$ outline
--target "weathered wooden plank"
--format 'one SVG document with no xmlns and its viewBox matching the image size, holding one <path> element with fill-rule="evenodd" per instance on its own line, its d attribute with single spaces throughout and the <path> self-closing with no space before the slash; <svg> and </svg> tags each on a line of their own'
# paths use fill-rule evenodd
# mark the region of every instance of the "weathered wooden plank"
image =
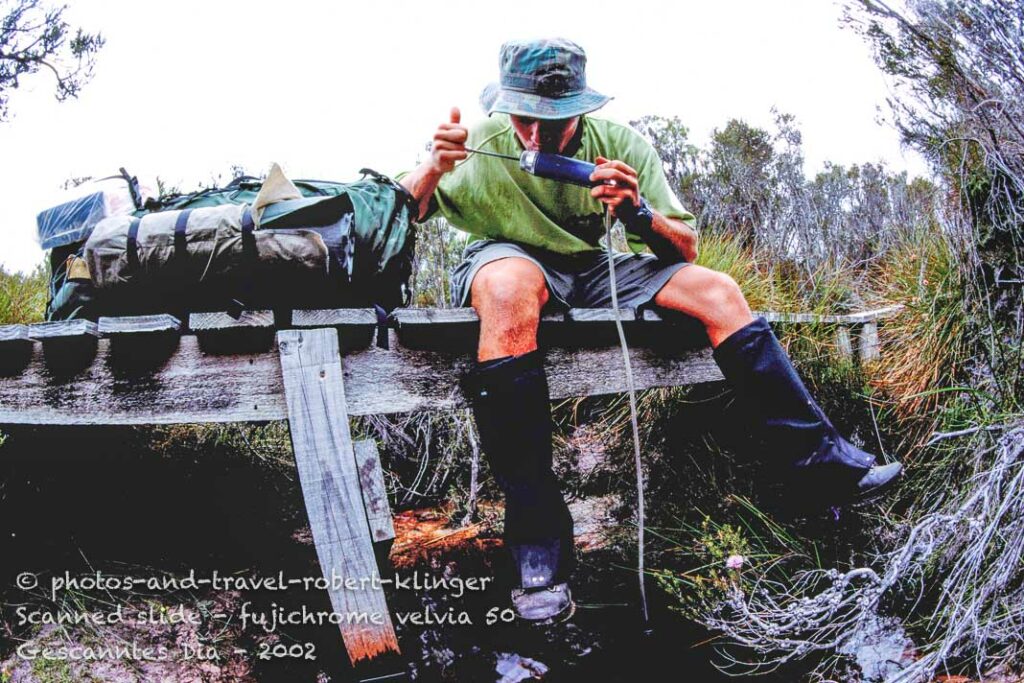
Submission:
<svg viewBox="0 0 1024 683">
<path fill-rule="evenodd" d="M 808 313 L 775 312 L 771 311 L 752 311 L 754 316 L 763 316 L 768 322 L 775 323 L 810 324 L 830 324 L 854 326 L 868 322 L 886 319 L 898 314 L 903 308 L 902 304 L 850 314 L 836 315 L 820 315 Z M 676 315 L 661 309 L 644 309 L 641 319 L 646 322 L 654 322 L 670 320 Z"/>
<path fill-rule="evenodd" d="M 755 311 L 754 315 L 762 315 L 771 322 L 855 324 L 891 317 L 903 309 L 902 304 L 850 314 L 838 315 L 821 315 L 806 313 Z M 466 307 L 446 309 L 426 308 L 414 308 L 398 309 L 393 313 L 400 325 L 421 325 L 454 324 L 479 321 L 474 309 Z M 565 314 L 565 319 L 581 321 L 587 320 L 604 321 L 613 320 L 611 309 L 595 309 L 575 308 L 570 310 Z M 655 322 L 666 319 L 662 311 L 656 308 L 644 308 L 642 320 Z M 634 309 L 625 308 L 621 309 L 623 320 L 633 320 Z M 558 313 L 546 313 L 544 320 L 560 320 L 563 316 Z"/>
<path fill-rule="evenodd" d="M 760 316 L 764 317 L 769 323 L 789 323 L 812 324 L 838 324 L 843 322 L 842 316 L 830 315 L 820 315 L 808 313 L 780 312 L 764 311 L 751 311 L 755 317 Z"/>
<path fill-rule="evenodd" d="M 217 356 L 201 352 L 196 336 L 182 336 L 169 357 L 158 366 L 142 369 L 121 363 L 110 339 L 99 339 L 95 360 L 75 373 L 55 372 L 45 359 L 41 344 L 35 344 L 29 361 L 19 376 L 0 377 L 0 423 L 79 424 L 126 424 L 255 421 L 282 419 L 285 415 L 279 360 L 275 349 L 252 354 Z"/>
<path fill-rule="evenodd" d="M 275 348 L 242 354 L 218 355 L 203 353 L 195 336 L 185 335 L 164 363 L 143 370 L 125 369 L 111 351 L 111 340 L 99 339 L 95 361 L 70 377 L 52 373 L 44 362 L 39 343 L 35 345 L 31 359 L 19 375 L 0 377 L 0 423 L 57 424 L 127 424 L 256 421 L 285 418 L 279 359 Z M 461 407 L 465 405 L 457 379 L 471 364 L 471 354 L 413 350 L 393 344 L 390 350 L 371 347 L 342 356 L 349 410 L 352 415 L 399 413 L 427 409 Z M 625 391 L 620 349 L 614 345 L 597 349 L 549 349 L 545 358 L 552 398 Z M 692 352 L 676 348 L 665 351 L 637 347 L 630 349 L 637 388 L 691 384 L 722 379 L 707 349 Z"/>
<path fill-rule="evenodd" d="M 29 334 L 32 338 L 42 341 L 74 338 L 81 337 L 99 337 L 98 327 L 95 322 L 83 319 L 74 319 L 74 320 L 34 323 L 29 325 Z"/>
<path fill-rule="evenodd" d="M 60 321 L 29 324 L 29 335 L 41 342 L 48 371 L 55 376 L 68 377 L 75 376 L 94 361 L 99 334 L 97 323 L 83 319 Z M 29 356 L 27 349 L 23 355 Z"/>
<path fill-rule="evenodd" d="M 0 376 L 18 376 L 23 372 L 31 358 L 34 341 L 29 332 L 29 326 L 22 324 L 0 326 Z"/>
<path fill-rule="evenodd" d="M 474 308 L 457 308 L 453 309 L 399 309 L 394 312 L 399 342 L 407 348 L 457 351 L 463 353 L 475 350 L 479 335 L 479 320 Z M 542 315 L 538 332 L 540 346 L 599 347 L 614 344 L 617 340 L 617 331 L 614 323 L 615 319 L 612 309 L 593 309 L 576 308 L 566 311 L 548 311 Z M 658 346 L 678 343 L 689 347 L 693 347 L 693 328 L 666 327 L 653 329 L 635 323 L 638 319 L 634 309 L 624 308 L 619 311 L 628 343 L 644 346 Z M 699 342 L 703 336 L 699 332 L 695 340 Z M 677 339 L 678 334 L 691 339 Z M 661 320 L 660 315 L 652 320 Z"/>
<path fill-rule="evenodd" d="M 393 310 L 392 315 L 396 328 L 398 341 L 405 347 L 415 349 L 444 349 L 462 352 L 467 352 L 475 347 L 479 334 L 479 319 L 474 308 L 436 309 L 405 308 Z"/>
<path fill-rule="evenodd" d="M 372 439 L 365 439 L 354 442 L 354 451 L 365 510 L 373 542 L 387 541 L 395 538 L 395 531 L 381 464 L 376 442 Z"/>
<path fill-rule="evenodd" d="M 897 304 L 891 306 L 840 316 L 841 320 L 838 322 L 849 324 L 856 324 L 882 320 L 896 316 L 905 307 L 901 304 Z"/>
<path fill-rule="evenodd" d="M 479 318 L 474 308 L 468 307 L 446 309 L 432 308 L 398 308 L 392 314 L 398 325 L 399 330 L 406 326 L 458 324 L 467 322 L 478 323 Z M 542 320 L 548 322 L 559 322 L 564 320 L 579 321 L 614 321 L 612 309 L 573 308 L 565 312 L 545 311 Z M 621 308 L 622 320 L 635 320 L 635 310 L 631 308 Z"/>
<path fill-rule="evenodd" d="M 474 308 L 469 307 L 443 309 L 435 308 L 404 308 L 396 309 L 392 314 L 400 331 L 403 327 L 419 325 L 455 324 L 469 322 L 478 323 L 479 319 Z"/>
<path fill-rule="evenodd" d="M 0 344 L 13 343 L 17 344 L 26 342 L 31 343 L 33 339 L 29 332 L 29 326 L 22 324 L 8 325 L 0 326 Z"/>
<path fill-rule="evenodd" d="M 440 351 L 407 349 L 393 344 L 390 352 L 375 347 L 342 357 L 351 414 L 375 414 L 466 407 L 458 380 L 470 367 L 473 358 L 468 354 L 453 354 Z M 623 392 L 626 387 L 620 347 L 614 345 L 595 349 L 550 348 L 546 350 L 545 365 L 552 399 Z M 635 386 L 639 389 L 719 381 L 723 379 L 708 349 L 689 350 L 681 347 L 666 351 L 631 346 L 630 353 Z"/>
<path fill-rule="evenodd" d="M 100 339 L 94 360 L 79 368 L 55 368 L 45 363 L 39 342 L 34 345 L 24 364 L 0 375 L 0 423 L 77 424 L 127 424 L 237 421 L 279 419 L 285 417 L 277 355 L 271 334 L 270 348 L 222 356 L 201 353 L 196 336 L 184 335 L 166 359 L 147 367 L 126 366 L 110 349 L 110 340 Z M 351 414 L 393 413 L 464 405 L 457 376 L 468 368 L 472 356 L 464 351 L 422 351 L 397 346 L 393 341 L 393 350 L 363 349 L 343 357 Z M 684 352 L 687 332 L 666 330 L 676 324 L 646 320 L 627 333 L 631 344 L 637 333 L 666 340 L 658 348 L 633 347 L 634 370 L 639 388 L 678 385 L 720 380 L 711 356 Z M 547 361 L 553 398 L 624 391 L 624 384 L 608 375 L 622 366 L 615 344 L 600 349 L 548 349 Z M 877 353 L 877 329 L 860 333 L 857 345 L 867 350 L 868 361 Z"/>
<path fill-rule="evenodd" d="M 271 349 L 274 343 L 275 321 L 274 312 L 265 310 L 243 311 L 237 319 L 223 312 L 209 312 L 191 313 L 189 317 L 189 327 L 196 335 L 203 351 L 212 354 L 252 353 Z"/>
<path fill-rule="evenodd" d="M 313 309 L 292 311 L 291 326 L 295 328 L 323 328 L 332 327 L 337 329 L 342 352 L 365 347 L 372 342 L 377 323 L 377 316 L 375 310 L 370 308 L 342 308 L 340 309 Z"/>
<path fill-rule="evenodd" d="M 110 339 L 109 356 L 111 367 L 121 374 L 141 378 L 145 377 L 164 364 L 173 353 L 179 342 L 183 325 L 177 317 L 167 314 L 115 317 L 101 317 L 98 322 L 98 329 L 103 336 Z"/>
<path fill-rule="evenodd" d="M 174 316 L 169 314 L 155 314 L 153 315 L 100 317 L 98 321 L 98 330 L 101 335 L 106 336 L 125 334 L 129 335 L 144 334 L 155 334 L 176 333 L 182 331 L 182 322 Z"/>
<path fill-rule="evenodd" d="M 616 321 L 615 310 L 611 308 L 601 309 L 573 308 L 567 312 L 566 319 L 570 321 L 579 323 L 588 322 L 612 322 Z M 623 322 L 631 322 L 636 320 L 636 313 L 635 309 L 629 308 L 620 308 L 618 319 Z"/>
<path fill-rule="evenodd" d="M 669 315 L 659 310 L 648 308 L 643 309 L 639 318 L 641 321 L 648 322 L 661 322 L 669 319 Z"/>
<path fill-rule="evenodd" d="M 264 310 L 247 311 L 242 312 L 237 319 L 224 312 L 207 312 L 191 313 L 189 317 L 189 328 L 197 334 L 210 331 L 246 329 L 262 329 L 273 328 L 275 324 L 274 316 L 272 311 Z"/>
<path fill-rule="evenodd" d="M 898 313 L 903 307 L 899 305 L 850 314 L 836 315 L 820 315 L 808 313 L 773 312 L 754 312 L 755 316 L 760 315 L 765 317 L 768 322 L 795 323 L 809 324 L 813 323 L 847 325 L 854 325 L 890 317 Z"/>
<path fill-rule="evenodd" d="M 370 308 L 343 308 L 339 309 L 297 309 L 292 311 L 292 325 L 297 328 L 329 327 L 342 326 L 357 326 L 368 325 L 372 327 L 376 325 L 377 319 L 374 309 Z"/>
<path fill-rule="evenodd" d="M 383 654 L 400 652 L 383 591 L 379 584 L 360 586 L 356 590 L 334 585 L 336 580 L 358 580 L 379 575 L 363 501 L 348 420 L 348 414 L 337 337 L 333 329 L 280 331 L 278 340 L 291 439 L 310 524 L 321 569 L 331 586 L 328 591 L 334 611 L 342 616 L 340 630 L 352 663 L 374 659 Z"/>
</svg>

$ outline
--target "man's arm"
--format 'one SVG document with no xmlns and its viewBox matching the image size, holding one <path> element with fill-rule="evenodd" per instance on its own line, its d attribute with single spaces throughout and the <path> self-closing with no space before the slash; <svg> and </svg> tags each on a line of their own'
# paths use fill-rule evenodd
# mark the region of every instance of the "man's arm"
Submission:
<svg viewBox="0 0 1024 683">
<path fill-rule="evenodd" d="M 417 220 L 422 219 L 427 213 L 431 198 L 443 175 L 454 169 L 456 162 L 467 158 L 465 144 L 468 137 L 468 129 L 460 123 L 460 110 L 453 106 L 450 115 L 450 122 L 440 124 L 433 137 L 430 157 L 398 182 L 417 200 L 418 206 Z"/>
<path fill-rule="evenodd" d="M 639 184 L 636 171 L 622 161 L 610 160 L 599 156 L 596 160 L 598 165 L 590 180 L 603 182 L 591 189 L 591 194 L 610 207 L 614 216 L 621 219 L 630 227 L 628 219 L 636 214 L 636 207 L 640 206 Z M 639 234 L 658 257 L 667 260 L 678 260 L 679 255 L 689 262 L 696 261 L 698 237 L 696 231 L 681 220 L 667 217 L 651 209 L 652 219 L 648 230 L 646 224 L 640 226 Z M 606 181 L 615 181 L 611 185 Z"/>
<path fill-rule="evenodd" d="M 655 254 L 664 259 L 680 254 L 687 261 L 692 263 L 696 260 L 698 253 L 698 236 L 695 230 L 681 220 L 669 218 L 652 209 L 653 219 L 651 229 L 652 235 L 641 235 Z"/>
</svg>

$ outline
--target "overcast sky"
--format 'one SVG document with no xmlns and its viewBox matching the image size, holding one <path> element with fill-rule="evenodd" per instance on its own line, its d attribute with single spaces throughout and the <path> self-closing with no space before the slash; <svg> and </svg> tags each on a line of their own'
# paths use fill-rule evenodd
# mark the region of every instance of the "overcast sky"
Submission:
<svg viewBox="0 0 1024 683">
<path fill-rule="evenodd" d="M 772 106 L 795 115 L 803 136 L 808 174 L 819 170 L 825 160 L 844 164 L 885 161 L 889 168 L 923 175 L 925 167 L 917 156 L 900 150 L 897 132 L 877 122 L 889 91 L 862 38 L 840 25 L 841 7 L 827 0 L 735 0 L 658 2 L 651 0 L 567 2 L 520 0 L 505 3 L 419 0 L 349 2 L 301 0 L 280 3 L 117 0 L 72 0 L 66 19 L 106 37 L 93 78 L 76 101 L 55 103 L 52 82 L 44 73 L 26 81 L 11 99 L 12 120 L 0 124 L 0 225 L 4 231 L 0 261 L 9 270 L 29 270 L 44 259 L 35 237 L 35 214 L 53 203 L 61 184 L 71 176 L 109 176 L 122 166 L 141 177 L 159 175 L 171 183 L 189 189 L 236 164 L 258 174 L 277 160 L 289 176 L 349 181 L 364 165 L 392 174 L 415 164 L 437 124 L 454 104 L 462 109 L 464 123 L 481 118 L 477 97 L 484 84 L 497 78 L 497 49 L 507 39 L 561 35 L 574 40 L 587 50 L 589 85 L 615 98 L 600 114 L 622 121 L 648 114 L 681 117 L 698 145 L 731 117 L 770 127 Z"/>
</svg>

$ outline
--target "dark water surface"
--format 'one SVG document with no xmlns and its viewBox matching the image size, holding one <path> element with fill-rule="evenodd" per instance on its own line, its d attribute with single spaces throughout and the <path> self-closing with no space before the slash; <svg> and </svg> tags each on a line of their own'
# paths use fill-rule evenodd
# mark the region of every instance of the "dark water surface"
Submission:
<svg viewBox="0 0 1024 683">
<path fill-rule="evenodd" d="M 317 576 L 320 569 L 309 537 L 301 494 L 294 470 L 214 446 L 193 451 L 175 446 L 155 454 L 148 435 L 133 429 L 33 429 L 8 427 L 9 439 L 0 452 L 0 608 L 7 629 L 0 629 L 0 661 L 15 668 L 14 681 L 41 680 L 12 655 L 21 641 L 41 637 L 36 629 L 16 625 L 13 611 L 17 603 L 54 607 L 39 592 L 28 594 L 13 589 L 16 574 L 37 571 L 41 578 L 65 572 L 182 574 L 188 570 Z M 715 669 L 712 636 L 670 610 L 665 593 L 649 581 L 650 624 L 641 623 L 636 575 L 615 552 L 607 549 L 583 553 L 572 587 L 579 607 L 571 621 L 542 628 L 501 622 L 509 603 L 509 584 L 503 548 L 496 539 L 484 537 L 430 551 L 395 571 L 432 578 L 492 579 L 486 590 L 457 592 L 449 589 L 387 591 L 392 614 L 466 614 L 473 625 L 404 625 L 395 620 L 404 659 L 369 670 L 350 670 L 336 626 L 287 626 L 270 638 L 257 627 L 207 621 L 191 635 L 174 629 L 139 635 L 155 642 L 175 642 L 187 637 L 212 638 L 227 657 L 209 672 L 185 663 L 161 673 L 169 680 L 305 682 L 352 681 L 399 671 L 404 676 L 379 680 L 456 681 L 517 681 L 527 674 L 545 681 L 736 681 Z M 165 596 L 138 593 L 114 598 L 135 606 L 153 599 L 194 608 L 223 603 L 235 610 L 248 601 L 252 608 L 331 610 L 324 591 L 279 593 L 256 590 L 218 594 L 196 589 Z M 261 660 L 252 653 L 268 642 L 313 644 L 315 659 Z M 122 670 L 88 670 L 96 681 L 148 680 L 129 667 Z M 233 647 L 248 654 L 232 655 Z"/>
</svg>

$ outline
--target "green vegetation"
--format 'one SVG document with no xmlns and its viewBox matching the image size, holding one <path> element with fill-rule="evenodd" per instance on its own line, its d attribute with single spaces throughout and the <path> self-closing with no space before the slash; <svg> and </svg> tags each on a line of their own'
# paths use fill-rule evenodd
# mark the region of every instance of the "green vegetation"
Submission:
<svg viewBox="0 0 1024 683">
<path fill-rule="evenodd" d="M 35 678 L 38 683 L 75 683 L 76 680 L 73 674 L 70 664 L 67 660 L 59 659 L 48 659 L 40 657 L 32 660 L 32 672 Z"/>
<path fill-rule="evenodd" d="M 895 616 L 915 642 L 916 658 L 903 663 L 905 680 L 927 680 L 940 671 L 984 678 L 989 670 L 1019 671 L 1024 661 L 1019 615 L 1024 579 L 1016 549 L 1023 541 L 1019 513 L 1024 503 L 1020 463 L 1024 453 L 1022 421 L 1024 278 L 1024 133 L 1020 71 L 1022 14 L 1012 3 L 911 1 L 897 12 L 884 3 L 866 0 L 852 4 L 848 19 L 875 47 L 879 65 L 898 85 L 893 115 L 906 140 L 932 161 L 936 184 L 890 176 L 876 167 L 830 168 L 808 183 L 779 181 L 793 136 L 767 134 L 734 121 L 715 137 L 710 153 L 688 152 L 681 186 L 712 208 L 712 229 L 735 234 L 770 287 L 770 306 L 834 312 L 860 300 L 868 305 L 904 304 L 902 314 L 881 326 L 882 358 L 864 368 L 841 368 L 827 352 L 828 330 L 811 328 L 785 340 L 831 415 L 856 437 L 883 447 L 909 466 L 906 482 L 879 510 L 833 526 L 786 522 L 786 534 L 814 552 L 788 554 L 789 546 L 763 528 L 741 523 L 750 510 L 727 493 L 746 473 L 740 461 L 703 462 L 699 486 L 682 486 L 688 502 L 707 512 L 703 521 L 671 522 L 686 506 L 652 511 L 668 541 L 662 565 L 685 567 L 659 572 L 659 581 L 692 617 L 723 633 L 724 665 L 757 672 L 788 666 L 793 674 L 845 679 L 851 675 L 839 653 L 886 618 Z M 860 210 L 838 220 L 818 212 L 816 223 L 789 222 L 789 235 L 799 235 L 799 245 L 774 239 L 789 219 L 772 210 L 823 191 L 843 200 L 845 188 L 858 188 Z M 746 564 L 741 575 L 731 574 L 722 561 L 723 546 L 764 552 L 765 561 Z M 684 449 L 697 450 L 692 433 L 689 441 L 661 438 L 656 470 Z M 701 165 L 719 182 L 747 184 L 747 192 L 703 190 Z M 846 206 L 818 197 L 808 202 L 815 207 Z M 649 433 L 669 433 L 667 423 Z"/>
<path fill-rule="evenodd" d="M 31 274 L 8 273 L 0 266 L 0 324 L 11 324 L 39 322 L 43 320 L 47 298 L 49 273 L 46 266 L 40 265 Z"/>
<path fill-rule="evenodd" d="M 796 121 L 780 113 L 769 131 L 732 119 L 714 134 L 706 150 L 692 145 L 683 121 L 649 116 L 632 123 L 658 147 L 670 179 L 701 223 L 700 263 L 735 278 L 754 309 L 837 314 L 901 303 L 903 310 L 880 327 L 881 358 L 863 367 L 838 353 L 834 325 L 778 326 L 778 332 L 813 391 L 842 433 L 909 466 L 903 486 L 878 506 L 830 519 L 788 519 L 780 515 L 761 462 L 748 456 L 729 392 L 720 386 L 645 391 L 638 398 L 648 491 L 649 566 L 656 581 L 683 614 L 717 631 L 723 651 L 755 672 L 785 666 L 793 679 L 813 674 L 847 680 L 840 647 L 882 616 L 897 618 L 918 647 L 912 673 L 926 679 L 941 670 L 980 677 L 999 663 L 1019 671 L 1024 664 L 1021 630 L 1024 572 L 1014 550 L 1024 546 L 1024 435 L 1021 428 L 1024 390 L 1024 152 L 1019 8 L 1006 3 L 910 1 L 903 15 L 871 0 L 852 5 L 849 20 L 875 48 L 879 66 L 902 87 L 893 113 L 905 139 L 931 161 L 934 179 L 909 178 L 877 165 L 829 166 L 807 177 Z M 360 417 L 354 431 L 380 442 L 392 500 L 400 507 L 447 504 L 453 519 L 468 520 L 478 497 L 496 494 L 482 461 L 479 491 L 470 486 L 470 466 L 477 448 L 469 412 Z M 624 557 L 633 551 L 634 477 L 627 402 L 620 396 L 560 402 L 555 408 L 557 469 L 571 496 L 615 494 L 621 524 L 616 537 Z M 247 454 L 287 476 L 293 474 L 285 424 L 160 427 L 148 432 L 150 450 L 162 456 L 188 452 Z M 414 279 L 417 306 L 452 306 L 447 275 L 460 257 L 466 238 L 438 219 L 420 228 Z M 41 267 L 29 275 L 0 273 L 0 323 L 40 321 L 46 298 L 46 270 Z M 604 460 L 582 471 L 582 437 Z"/>
</svg>

